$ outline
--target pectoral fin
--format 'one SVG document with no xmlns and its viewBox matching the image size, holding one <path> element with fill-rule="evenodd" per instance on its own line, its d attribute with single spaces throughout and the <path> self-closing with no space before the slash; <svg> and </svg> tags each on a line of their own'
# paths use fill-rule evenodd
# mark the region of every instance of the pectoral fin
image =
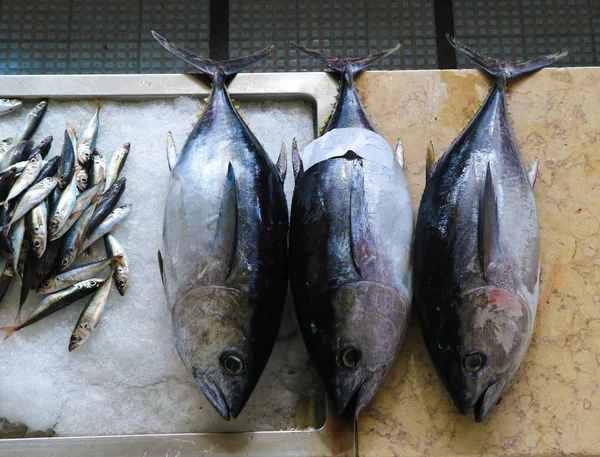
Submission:
<svg viewBox="0 0 600 457">
<path fill-rule="evenodd" d="M 403 144 L 400 137 L 398 139 L 396 148 L 395 153 L 395 157 L 399 164 L 402 170 L 404 170 L 404 153 Z"/>
<path fill-rule="evenodd" d="M 528 179 L 533 190 L 536 181 L 538 168 L 538 160 L 537 156 L 535 156 L 532 161 L 530 165 L 530 167 L 527 173 Z"/>
<path fill-rule="evenodd" d="M 430 179 L 435 167 L 436 158 L 435 153 L 434 147 L 432 142 L 431 139 L 427 146 L 426 165 L 426 178 L 427 182 Z"/>
<path fill-rule="evenodd" d="M 214 262 L 211 268 L 211 280 L 221 281 L 225 281 L 230 274 L 233 263 L 233 259 L 237 245 L 238 213 L 236 179 L 232 165 L 229 162 L 222 200 L 217 223 L 215 236 L 213 240 L 213 256 Z"/>
<path fill-rule="evenodd" d="M 376 252 L 372 236 L 369 227 L 368 210 L 365 198 L 364 183 L 364 174 L 362 164 L 362 160 L 358 159 L 353 164 L 353 173 L 350 194 L 350 231 L 352 256 L 358 273 L 365 279 L 370 279 L 376 260 Z"/>
<path fill-rule="evenodd" d="M 169 170 L 172 171 L 176 164 L 178 155 L 174 140 L 171 132 L 169 131 L 167 136 L 166 145 L 167 160 L 168 162 Z"/>
<path fill-rule="evenodd" d="M 479 212 L 479 252 L 483 273 L 486 280 L 490 281 L 490 271 L 492 266 L 501 262 L 502 253 L 500 244 L 498 214 L 497 202 L 493 182 L 490 165 L 488 163 L 485 179 L 481 190 Z"/>
<path fill-rule="evenodd" d="M 282 142 L 280 153 L 278 158 L 276 166 L 282 185 L 285 181 L 287 170 L 287 150 L 284 143 Z"/>
<path fill-rule="evenodd" d="M 292 142 L 292 164 L 295 182 L 296 184 L 304 173 L 303 163 L 298 151 L 298 147 L 295 137 Z"/>
</svg>

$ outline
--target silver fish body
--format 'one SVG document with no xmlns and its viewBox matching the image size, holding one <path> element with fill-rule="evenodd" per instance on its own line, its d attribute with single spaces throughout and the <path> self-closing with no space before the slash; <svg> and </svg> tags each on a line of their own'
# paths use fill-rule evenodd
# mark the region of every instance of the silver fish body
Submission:
<svg viewBox="0 0 600 457">
<path fill-rule="evenodd" d="M 80 166 L 85 169 L 90 161 L 96 144 L 99 124 L 99 114 L 102 104 L 98 103 L 96 107 L 95 112 L 93 116 L 85 127 L 77 135 L 78 139 L 77 160 Z"/>
<path fill-rule="evenodd" d="M 6 115 L 7 114 L 20 108 L 23 104 L 21 100 L 13 99 L 0 99 L 0 116 Z"/>
<path fill-rule="evenodd" d="M 83 250 L 82 246 L 84 241 L 85 231 L 93 214 L 96 205 L 94 203 L 85 209 L 67 233 L 65 238 L 60 257 L 59 271 L 62 272 L 66 271 L 73 263 L 78 253 Z"/>
<path fill-rule="evenodd" d="M 66 271 L 46 280 L 38 287 L 37 292 L 45 295 L 57 292 L 96 275 L 100 273 L 111 266 L 112 258 L 109 258 L 78 266 L 70 270 Z"/>
<path fill-rule="evenodd" d="M 116 229 L 124 219 L 128 216 L 132 208 L 132 204 L 123 205 L 116 208 L 92 231 L 83 244 L 81 250 L 84 250 L 102 237 L 110 233 Z"/>
<path fill-rule="evenodd" d="M 106 165 L 104 156 L 96 148 L 92 155 L 92 162 L 89 171 L 89 185 L 92 187 L 101 183 L 104 183 L 106 179 Z"/>
<path fill-rule="evenodd" d="M 123 247 L 112 234 L 107 234 L 104 238 L 105 240 L 106 250 L 109 257 L 113 258 L 117 258 L 121 259 L 117 262 L 113 277 L 115 284 L 120 295 L 124 296 L 129 286 L 129 260 L 125 250 Z"/>
<path fill-rule="evenodd" d="M 47 177 L 38 183 L 33 185 L 23 194 L 16 206 L 11 216 L 9 227 L 21 218 L 34 207 L 43 201 L 54 189 L 57 185 L 58 181 L 56 178 Z"/>
<path fill-rule="evenodd" d="M 48 105 L 46 101 L 42 101 L 31 110 L 26 117 L 21 127 L 14 137 L 13 144 L 18 144 L 21 142 L 29 140 L 37 130 L 45 114 Z"/>
<path fill-rule="evenodd" d="M 105 183 L 104 192 L 108 191 L 118 178 L 121 171 L 127 159 L 128 155 L 130 151 L 130 143 L 126 143 L 114 153 L 110 160 L 106 169 L 106 179 Z"/>
<path fill-rule="evenodd" d="M 46 201 L 44 200 L 32 209 L 25 217 L 26 231 L 29 233 L 31 241 L 31 247 L 37 258 L 41 258 L 45 251 L 48 239 L 48 227 L 47 223 L 48 219 L 48 206 Z"/>
<path fill-rule="evenodd" d="M 58 199 L 54 208 L 52 208 L 52 215 L 49 224 L 49 232 L 50 240 L 53 240 L 57 238 L 57 234 L 61 231 L 73 211 L 77 197 L 77 179 L 74 175 L 70 183 L 63 191 Z"/>
<path fill-rule="evenodd" d="M 44 164 L 40 154 L 38 153 L 28 161 L 7 197 L 6 202 L 13 200 L 27 189 L 34 183 Z"/>
<path fill-rule="evenodd" d="M 25 235 L 25 221 L 22 217 L 12 226 L 9 234 L 10 240 L 11 245 L 13 250 L 13 259 L 12 263 L 13 267 L 14 275 L 20 283 L 22 280 L 21 276 L 18 270 L 18 261 L 21 255 L 21 251 Z"/>
</svg>

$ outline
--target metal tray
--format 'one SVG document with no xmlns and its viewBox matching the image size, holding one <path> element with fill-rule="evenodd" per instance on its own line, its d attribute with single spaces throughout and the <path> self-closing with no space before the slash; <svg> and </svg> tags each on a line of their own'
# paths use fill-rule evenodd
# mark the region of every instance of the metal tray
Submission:
<svg viewBox="0 0 600 457">
<path fill-rule="evenodd" d="M 26 456 L 63 457 L 84 455 L 90 456 L 190 457 L 204 455 L 253 456 L 356 456 L 356 426 L 337 416 L 327 401 L 324 425 L 316 429 L 249 432 L 243 433 L 202 433 L 30 438 L 0 440 L 0 456 Z M 0 76 L 0 89 L 3 97 L 16 98 L 46 98 L 68 100 L 88 99 L 145 100 L 207 94 L 209 89 L 202 78 L 191 75 L 54 75 L 50 76 Z M 255 101 L 278 100 L 306 100 L 312 103 L 316 129 L 326 118 L 337 93 L 337 83 L 326 73 L 286 73 L 282 74 L 242 74 L 236 77 L 229 86 L 229 92 L 236 98 Z"/>
</svg>

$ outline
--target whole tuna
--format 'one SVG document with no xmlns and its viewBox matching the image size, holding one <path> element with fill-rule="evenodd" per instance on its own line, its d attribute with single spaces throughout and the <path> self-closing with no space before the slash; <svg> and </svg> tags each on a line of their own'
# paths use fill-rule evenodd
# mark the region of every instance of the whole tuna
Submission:
<svg viewBox="0 0 600 457">
<path fill-rule="evenodd" d="M 565 52 L 518 63 L 495 61 L 449 39 L 452 45 L 483 68 L 494 80 L 489 94 L 472 120 L 434 166 L 432 153 L 428 154 L 427 183 L 419 209 L 414 248 L 414 285 L 415 303 L 426 345 L 437 372 L 459 411 L 464 414 L 474 409 L 475 421 L 480 422 L 486 418 L 523 360 L 532 335 L 539 291 L 540 259 L 540 244 L 536 207 L 532 190 L 535 179 L 536 161 L 529 174 L 523 164 L 507 111 L 505 95 L 507 83 L 511 80 L 549 65 L 565 57 Z"/>
<path fill-rule="evenodd" d="M 164 215 L 162 252 L 159 257 L 166 298 L 171 315 L 177 350 L 186 366 L 207 398 L 224 419 L 238 416 L 252 392 L 265 366 L 274 345 L 280 322 L 287 286 L 287 238 L 288 218 L 282 180 L 275 166 L 236 110 L 225 88 L 225 79 L 270 54 L 272 47 L 249 56 L 227 61 L 217 62 L 197 56 L 171 43 L 154 33 L 160 44 L 179 57 L 198 68 L 212 79 L 212 90 L 207 107 L 178 156 L 171 173 Z"/>
<path fill-rule="evenodd" d="M 410 255 L 413 236 L 413 217 L 410 197 L 404 176 L 401 147 L 394 153 L 364 109 L 354 85 L 354 76 L 369 65 L 394 52 L 397 48 L 379 54 L 357 59 L 334 59 L 297 45 L 292 45 L 338 72 L 341 78 L 338 100 L 322 136 L 306 148 L 301 160 L 294 143 L 292 152 L 296 181 L 291 213 L 290 238 L 290 279 L 299 325 L 307 347 L 339 411 L 356 418 L 369 402 L 381 384 L 402 344 L 408 321 L 412 296 L 411 261 Z"/>
</svg>

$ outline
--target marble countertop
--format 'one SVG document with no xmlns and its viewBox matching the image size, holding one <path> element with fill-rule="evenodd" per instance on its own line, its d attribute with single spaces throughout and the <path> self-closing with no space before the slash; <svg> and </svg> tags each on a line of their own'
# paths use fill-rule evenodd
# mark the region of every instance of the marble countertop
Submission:
<svg viewBox="0 0 600 457">
<path fill-rule="evenodd" d="M 509 86 L 508 107 L 525 163 L 529 164 L 535 154 L 539 159 L 539 171 L 535 191 L 542 241 L 542 271 L 539 304 L 533 339 L 524 362 L 504 394 L 502 401 L 483 424 L 475 424 L 472 415 L 462 417 L 455 409 L 435 373 L 423 343 L 414 312 L 404 347 L 375 399 L 358 421 L 360 457 L 407 456 L 509 456 L 597 455 L 600 450 L 600 177 L 600 68 L 545 69 Z M 465 126 L 484 99 L 490 85 L 489 79 L 477 70 L 457 71 L 385 72 L 366 73 L 359 79 L 358 86 L 365 105 L 390 144 L 395 145 L 397 137 L 401 136 L 405 149 L 405 169 L 416 213 L 425 182 L 425 157 L 428 140 L 433 141 L 438 157 Z"/>
</svg>

